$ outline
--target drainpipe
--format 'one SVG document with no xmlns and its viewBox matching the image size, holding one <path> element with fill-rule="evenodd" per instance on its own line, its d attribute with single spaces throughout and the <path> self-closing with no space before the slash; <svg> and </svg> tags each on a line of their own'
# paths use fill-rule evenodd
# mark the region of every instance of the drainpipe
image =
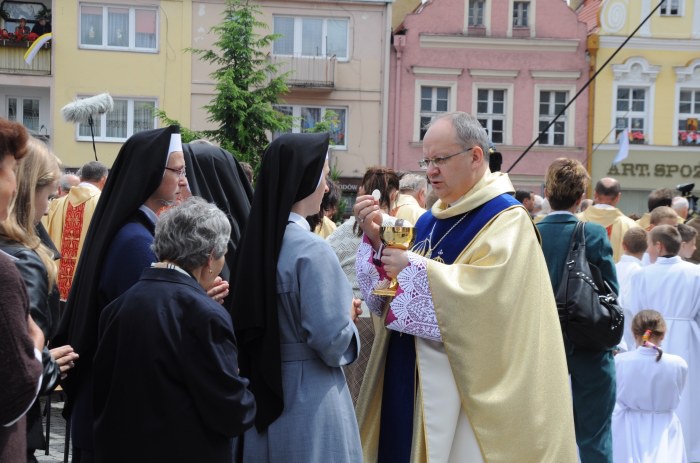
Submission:
<svg viewBox="0 0 700 463">
<path fill-rule="evenodd" d="M 405 35 L 394 35 L 394 48 L 396 52 L 395 84 L 394 99 L 394 124 L 393 143 L 392 164 L 391 168 L 394 170 L 398 170 L 399 137 L 400 123 L 400 99 L 401 93 L 402 53 L 406 43 L 406 39 Z"/>
<path fill-rule="evenodd" d="M 387 2 L 385 11 L 386 17 L 384 44 L 385 44 L 383 52 L 385 56 L 383 70 L 383 74 L 382 111 L 382 125 L 381 148 L 380 158 L 382 166 L 387 166 L 387 160 L 388 124 L 389 86 L 390 78 L 389 74 L 390 68 L 390 46 L 392 31 L 392 0 Z"/>
<path fill-rule="evenodd" d="M 591 178 L 591 184 L 587 190 L 590 198 L 592 195 L 592 175 L 590 175 L 592 171 L 593 141 L 594 127 L 593 123 L 594 119 L 595 97 L 596 82 L 593 82 L 589 89 L 588 102 L 588 120 L 587 143 L 587 170 Z M 587 48 L 589 55 L 589 80 L 597 72 L 597 53 L 599 49 L 599 38 L 598 34 L 594 33 L 587 38 Z"/>
</svg>

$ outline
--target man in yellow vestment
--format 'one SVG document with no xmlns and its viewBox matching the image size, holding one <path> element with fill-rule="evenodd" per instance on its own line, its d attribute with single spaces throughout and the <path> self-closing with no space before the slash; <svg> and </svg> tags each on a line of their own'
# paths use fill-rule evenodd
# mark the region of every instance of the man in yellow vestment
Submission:
<svg viewBox="0 0 700 463">
<path fill-rule="evenodd" d="M 416 243 L 411 251 L 382 247 L 380 239 L 381 213 L 372 196 L 359 196 L 353 210 L 365 234 L 357 253 L 356 268 L 361 289 L 374 319 L 376 337 L 357 407 L 365 462 L 498 462 L 565 463 L 577 461 L 571 400 L 562 335 L 547 270 L 536 231 L 526 210 L 509 193 L 515 191 L 507 175 L 488 171 L 488 137 L 477 119 L 465 113 L 450 113 L 432 122 L 423 141 L 424 159 L 420 160 L 439 199 L 416 223 Z M 372 294 L 373 288 L 387 287 L 391 277 L 396 277 L 400 286 L 393 300 Z"/>
<path fill-rule="evenodd" d="M 418 219 L 425 211 L 425 202 L 427 195 L 427 180 L 425 176 L 409 173 L 402 175 L 400 182 L 400 192 L 392 213 L 394 217 L 408 221 L 410 224 L 415 225 Z"/>
<path fill-rule="evenodd" d="M 609 240 L 613 250 L 613 259 L 617 264 L 624 252 L 622 246 L 623 236 L 630 228 L 639 226 L 634 220 L 628 217 L 616 207 L 622 195 L 620 183 L 616 179 L 610 178 L 602 178 L 596 184 L 594 192 L 594 205 L 579 214 L 578 218 L 585 222 L 591 222 L 600 224 L 606 229 Z"/>
<path fill-rule="evenodd" d="M 68 194 L 51 202 L 46 223 L 47 230 L 53 242 L 61 254 L 61 259 L 58 272 L 58 284 L 61 300 L 66 301 L 71 287 L 75 270 L 82 250 L 82 246 L 93 214 L 99 199 L 101 190 L 104 186 L 107 178 L 108 170 L 105 165 L 97 161 L 89 161 L 79 171 L 80 181 L 78 185 L 71 188 Z"/>
</svg>

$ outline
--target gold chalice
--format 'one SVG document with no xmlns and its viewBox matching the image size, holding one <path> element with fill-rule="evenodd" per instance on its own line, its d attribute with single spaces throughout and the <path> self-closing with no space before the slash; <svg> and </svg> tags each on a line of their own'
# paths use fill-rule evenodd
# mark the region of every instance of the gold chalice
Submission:
<svg viewBox="0 0 700 463">
<path fill-rule="evenodd" d="M 405 250 L 411 249 L 415 239 L 415 228 L 406 222 L 399 219 L 393 226 L 381 226 L 380 231 L 380 237 L 385 246 Z M 392 278 L 391 282 L 388 288 L 374 290 L 373 294 L 377 295 L 394 297 L 397 291 L 398 285 L 396 278 Z"/>
</svg>

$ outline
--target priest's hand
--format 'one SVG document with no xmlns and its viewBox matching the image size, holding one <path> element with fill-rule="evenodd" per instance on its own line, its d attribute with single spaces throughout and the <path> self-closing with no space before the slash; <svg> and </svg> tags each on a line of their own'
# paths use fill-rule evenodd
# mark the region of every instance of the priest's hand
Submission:
<svg viewBox="0 0 700 463">
<path fill-rule="evenodd" d="M 385 271 L 388 276 L 395 279 L 401 271 L 409 265 L 409 262 L 406 250 L 396 248 L 386 247 L 383 250 L 381 260 Z"/>
<path fill-rule="evenodd" d="M 379 201 L 370 195 L 357 196 L 356 202 L 353 208 L 353 213 L 360 227 L 371 242 L 374 249 L 378 250 L 381 244 L 380 231 L 383 218 L 379 205 Z"/>
<path fill-rule="evenodd" d="M 216 302 L 223 304 L 225 298 L 229 293 L 229 285 L 228 281 L 224 280 L 218 275 L 214 280 L 213 284 L 207 290 L 207 295 L 211 298 Z"/>
</svg>

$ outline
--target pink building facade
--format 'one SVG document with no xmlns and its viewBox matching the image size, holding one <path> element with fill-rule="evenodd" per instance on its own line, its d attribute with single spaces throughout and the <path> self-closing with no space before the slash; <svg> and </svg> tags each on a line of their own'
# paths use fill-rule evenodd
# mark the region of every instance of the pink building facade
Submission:
<svg viewBox="0 0 700 463">
<path fill-rule="evenodd" d="M 507 171 L 547 124 L 585 84 L 590 74 L 586 56 L 586 27 L 563 0 L 433 0 L 425 3 L 406 17 L 393 36 L 389 102 L 389 132 L 387 164 L 393 168 L 406 171 L 418 171 L 417 160 L 422 157 L 422 140 L 425 124 L 443 112 L 464 111 L 473 114 L 482 122 L 494 144 L 503 155 L 502 172 Z M 555 159 L 562 156 L 576 158 L 586 165 L 588 150 L 588 93 L 586 89 L 530 151 L 510 172 L 514 185 L 541 194 L 545 169 Z"/>
</svg>

